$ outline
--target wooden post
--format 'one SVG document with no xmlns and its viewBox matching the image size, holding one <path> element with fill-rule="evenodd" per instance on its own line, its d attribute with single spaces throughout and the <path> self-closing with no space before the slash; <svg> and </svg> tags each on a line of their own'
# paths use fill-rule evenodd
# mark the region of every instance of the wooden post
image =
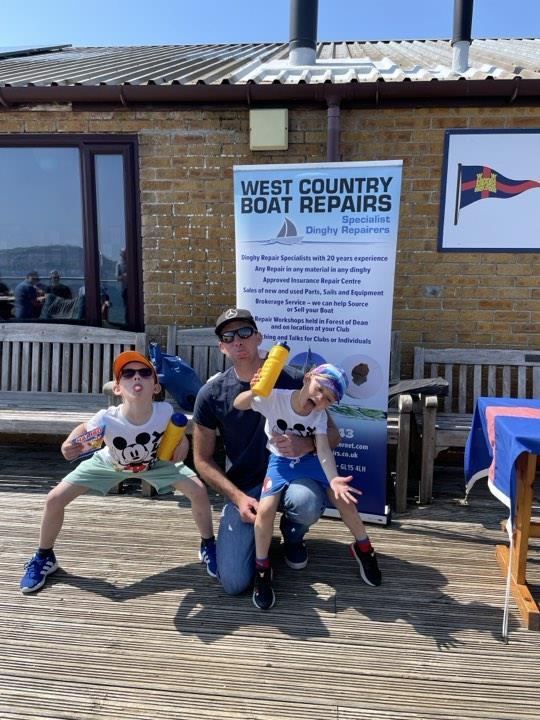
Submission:
<svg viewBox="0 0 540 720">
<path fill-rule="evenodd" d="M 516 507 L 516 527 L 514 533 L 514 542 L 512 558 L 512 567 L 511 590 L 526 627 L 531 630 L 540 630 L 540 611 L 532 595 L 526 582 L 526 569 L 531 520 L 531 512 L 533 496 L 533 487 L 536 473 L 537 455 L 523 453 L 518 459 L 516 466 L 516 488 L 517 492 Z M 499 544 L 496 548 L 496 557 L 504 576 L 508 571 L 508 564 L 510 559 L 509 547 Z"/>
</svg>

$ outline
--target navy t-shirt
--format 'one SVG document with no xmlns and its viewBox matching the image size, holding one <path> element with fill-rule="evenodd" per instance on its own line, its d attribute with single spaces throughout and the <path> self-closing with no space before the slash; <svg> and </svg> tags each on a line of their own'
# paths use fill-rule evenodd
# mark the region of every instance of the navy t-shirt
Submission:
<svg viewBox="0 0 540 720">
<path fill-rule="evenodd" d="M 40 311 L 40 307 L 35 305 L 38 294 L 36 287 L 30 282 L 26 280 L 20 283 L 16 286 L 14 291 L 15 301 L 15 315 L 16 319 L 26 319 L 39 317 Z"/>
<path fill-rule="evenodd" d="M 228 460 L 227 477 L 238 488 L 245 491 L 263 482 L 266 472 L 269 454 L 266 448 L 267 439 L 264 430 L 265 419 L 263 415 L 252 410 L 241 411 L 234 408 L 233 401 L 239 393 L 250 389 L 250 382 L 239 381 L 233 368 L 231 367 L 211 380 L 202 387 L 197 396 L 193 416 L 193 421 L 209 429 L 218 429 L 223 442 Z M 286 367 L 280 375 L 275 386 L 281 389 L 296 389 L 302 387 L 303 373 L 291 367 Z"/>
</svg>

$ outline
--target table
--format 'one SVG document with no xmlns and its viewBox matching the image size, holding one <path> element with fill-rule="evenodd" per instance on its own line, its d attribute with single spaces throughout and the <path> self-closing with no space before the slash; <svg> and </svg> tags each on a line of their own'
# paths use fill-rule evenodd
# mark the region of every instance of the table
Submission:
<svg viewBox="0 0 540 720">
<path fill-rule="evenodd" d="M 540 453 L 540 401 L 508 398 L 478 398 L 465 454 L 465 475 L 469 488 L 478 478 L 488 476 L 488 485 L 493 494 L 509 508 L 510 514 L 509 520 L 514 537 L 511 562 L 512 568 L 510 586 L 525 625 L 529 630 L 540 630 L 540 610 L 529 589 L 526 579 L 527 554 L 530 537 L 540 537 L 540 522 L 531 520 L 533 489 L 536 473 L 537 457 Z M 497 545 L 496 557 L 502 571 L 507 575 L 510 562 L 510 549 L 505 545 Z"/>
</svg>

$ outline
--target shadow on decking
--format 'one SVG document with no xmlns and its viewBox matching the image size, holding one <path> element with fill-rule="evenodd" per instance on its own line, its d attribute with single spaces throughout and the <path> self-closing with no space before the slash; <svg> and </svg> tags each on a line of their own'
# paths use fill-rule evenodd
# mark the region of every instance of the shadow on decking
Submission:
<svg viewBox="0 0 540 720">
<path fill-rule="evenodd" d="M 217 584 L 206 577 L 200 563 L 180 565 L 123 586 L 100 577 L 74 574 L 61 569 L 49 578 L 45 591 L 54 586 L 68 586 L 119 604 L 142 598 L 151 598 L 163 592 L 175 592 L 183 595 L 174 619 L 174 626 L 180 634 L 196 635 L 203 643 L 212 643 L 239 630 L 249 635 L 251 623 L 256 634 L 265 633 L 261 628 L 273 628 L 293 639 L 318 639 L 331 637 L 326 620 L 343 614 L 350 622 L 351 612 L 362 619 L 384 624 L 407 623 L 417 633 L 433 640 L 440 650 L 459 646 L 460 641 L 454 636 L 463 630 L 473 630 L 480 627 L 490 632 L 495 639 L 500 637 L 500 610 L 480 601 L 462 602 L 445 593 L 447 577 L 434 567 L 420 562 L 412 562 L 381 553 L 378 558 L 385 578 L 382 588 L 367 588 L 358 578 L 354 566 L 347 557 L 345 545 L 330 539 L 310 538 L 309 545 L 311 563 L 301 574 L 288 569 L 279 556 L 279 547 L 274 543 L 273 552 L 276 575 L 275 586 L 278 602 L 271 612 L 263 613 L 252 607 L 250 593 L 235 597 L 227 596 Z"/>
</svg>

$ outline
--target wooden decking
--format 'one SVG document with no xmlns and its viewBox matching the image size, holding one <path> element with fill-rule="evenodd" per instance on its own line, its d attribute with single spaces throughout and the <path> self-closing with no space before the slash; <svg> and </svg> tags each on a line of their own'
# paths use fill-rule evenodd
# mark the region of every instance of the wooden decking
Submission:
<svg viewBox="0 0 540 720">
<path fill-rule="evenodd" d="M 197 561 L 197 537 L 187 504 L 181 496 L 155 500 L 134 495 L 79 499 L 69 508 L 57 551 L 61 567 L 41 592 L 24 598 L 17 589 L 23 563 L 34 548 L 45 491 L 64 475 L 67 466 L 53 447 L 18 446 L 0 448 L 0 606 L 3 614 L 0 635 L 0 719 L 5 720 L 52 719 L 211 720 L 361 720 L 374 718 L 414 720 L 539 718 L 540 712 L 540 634 L 522 629 L 512 600 L 509 646 L 500 641 L 504 587 L 495 558 L 495 543 L 503 537 L 498 523 L 504 509 L 478 484 L 469 507 L 459 505 L 458 469 L 438 476 L 435 489 L 444 488 L 431 507 L 414 508 L 387 527 L 369 527 L 379 555 L 385 583 L 378 590 L 363 586 L 346 551 L 347 533 L 339 521 L 323 518 L 309 536 L 310 565 L 298 573 L 285 567 L 275 546 L 277 605 L 266 615 L 255 609 L 248 596 L 232 598 L 225 595 Z M 540 596 L 540 541 L 536 539 L 529 565 L 533 591 Z"/>
</svg>

